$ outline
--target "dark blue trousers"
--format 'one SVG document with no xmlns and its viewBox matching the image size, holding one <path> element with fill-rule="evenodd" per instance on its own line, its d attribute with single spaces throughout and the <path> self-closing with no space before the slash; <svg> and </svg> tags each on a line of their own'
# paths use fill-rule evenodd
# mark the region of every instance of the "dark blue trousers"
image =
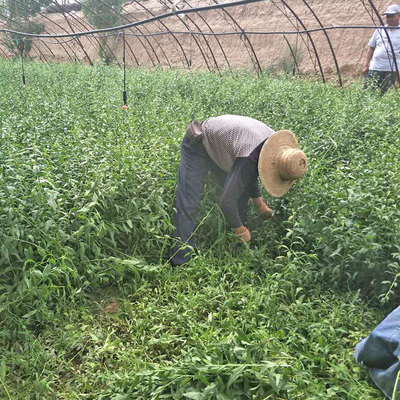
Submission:
<svg viewBox="0 0 400 400">
<path fill-rule="evenodd" d="M 400 399 L 400 383 L 395 386 L 400 369 L 400 307 L 398 307 L 387 316 L 371 333 L 368 337 L 364 339 L 356 346 L 355 353 L 355 357 L 356 361 L 367 368 L 373 380 L 388 398 L 392 399 Z"/>
<path fill-rule="evenodd" d="M 386 93 L 395 83 L 397 76 L 397 72 L 387 71 L 381 71 L 369 70 L 365 78 L 364 85 L 364 89 L 371 87 L 380 88 L 382 95 Z"/>
<path fill-rule="evenodd" d="M 196 224 L 196 213 L 200 200 L 206 176 L 211 171 L 216 174 L 219 184 L 223 186 L 227 176 L 227 173 L 218 167 L 212 160 L 202 145 L 201 141 L 191 145 L 186 137 L 183 140 L 181 148 L 181 157 L 178 175 L 178 182 L 176 198 L 176 212 L 174 220 L 175 230 L 173 234 L 174 241 L 170 248 L 170 261 L 172 265 L 178 265 L 186 263 L 190 260 L 194 245 L 194 232 Z"/>
</svg>

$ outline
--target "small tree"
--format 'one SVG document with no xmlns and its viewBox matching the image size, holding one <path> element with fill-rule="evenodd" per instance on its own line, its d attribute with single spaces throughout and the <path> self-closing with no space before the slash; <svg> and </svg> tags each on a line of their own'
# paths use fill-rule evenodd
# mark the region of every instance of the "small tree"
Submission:
<svg viewBox="0 0 400 400">
<path fill-rule="evenodd" d="M 44 32 L 44 24 L 39 23 L 31 20 L 31 17 L 40 12 L 41 8 L 49 4 L 49 0 L 3 0 L 2 12 L 0 18 L 9 29 L 22 32 L 38 34 Z M 24 49 L 27 53 L 31 48 L 31 39 L 21 37 L 20 35 L 12 34 L 5 41 L 6 46 L 13 52 L 17 51 L 20 55 Z"/>
<path fill-rule="evenodd" d="M 83 10 L 85 16 L 89 22 L 94 28 L 101 29 L 121 25 L 121 13 L 123 0 L 85 0 Z M 113 56 L 107 45 L 107 37 L 100 37 L 99 55 L 105 64 L 110 64 Z"/>
</svg>

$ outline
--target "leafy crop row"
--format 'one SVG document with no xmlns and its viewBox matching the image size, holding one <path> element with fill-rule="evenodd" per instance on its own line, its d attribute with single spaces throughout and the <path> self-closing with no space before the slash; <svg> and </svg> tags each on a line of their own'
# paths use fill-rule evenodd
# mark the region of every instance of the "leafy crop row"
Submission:
<svg viewBox="0 0 400 400">
<path fill-rule="evenodd" d="M 356 398 L 364 389 L 352 387 L 345 393 L 339 385 L 322 386 L 303 371 L 332 371 L 341 364 L 326 350 L 333 346 L 337 353 L 340 340 L 354 346 L 356 334 L 345 333 L 342 327 L 328 328 L 350 314 L 346 329 L 353 330 L 365 320 L 359 313 L 366 311 L 361 302 L 343 292 L 359 289 L 364 299 L 389 301 L 388 308 L 397 301 L 396 288 L 400 272 L 400 211 L 399 207 L 400 169 L 398 160 L 400 112 L 398 95 L 394 92 L 381 97 L 372 92 L 363 92 L 358 84 L 341 91 L 329 85 L 288 79 L 255 78 L 245 72 L 217 75 L 176 71 L 128 71 L 129 110 L 121 110 L 121 71 L 115 68 L 27 64 L 27 88 L 21 87 L 18 63 L 2 61 L 0 109 L 0 329 L 0 342 L 15 359 L 15 376 L 29 376 L 29 366 L 22 363 L 21 346 L 25 343 L 31 353 L 40 342 L 41 367 L 71 360 L 69 366 L 87 356 L 86 372 L 94 381 L 95 389 L 81 379 L 79 390 L 90 393 L 108 385 L 96 372 L 96 363 L 105 364 L 116 354 L 123 366 L 104 394 L 105 398 L 155 398 L 168 392 L 172 398 L 221 398 L 231 392 L 231 398 L 260 398 L 277 395 L 312 399 L 306 381 L 326 398 Z M 307 174 L 284 199 L 264 198 L 277 212 L 277 221 L 261 224 L 251 213 L 249 225 L 254 237 L 250 247 L 234 247 L 234 238 L 227 233 L 217 202 L 219 191 L 207 180 L 199 213 L 198 247 L 201 255 L 194 260 L 187 274 L 180 278 L 169 270 L 167 255 L 179 159 L 180 144 L 186 124 L 193 118 L 200 120 L 225 113 L 247 115 L 261 120 L 276 129 L 292 129 L 311 163 Z M 107 354 L 107 340 L 76 333 L 74 326 L 87 326 L 70 315 L 71 311 L 102 298 L 110 287 L 135 293 L 133 303 L 126 302 L 117 329 L 154 340 L 151 354 L 132 354 L 129 362 L 117 343 Z M 49 351 L 48 326 L 59 332 L 64 317 L 77 325 L 63 327 L 74 337 L 78 335 L 75 357 L 58 341 Z M 145 306 L 144 292 L 154 291 L 153 316 L 138 317 L 132 308 Z M 329 307 L 341 309 L 336 320 L 319 321 L 312 307 Z M 154 314 L 159 317 L 160 331 L 123 325 L 124 318 L 143 323 L 148 318 L 157 326 Z M 199 284 L 199 297 L 195 296 L 193 288 L 170 293 L 176 278 L 180 288 L 192 279 Z M 206 332 L 218 316 L 214 340 L 196 333 L 206 317 Z M 178 307 L 167 329 L 158 308 L 168 315 L 169 307 Z M 333 292 L 348 300 L 349 306 L 329 298 Z M 304 328 L 292 335 L 298 319 L 304 318 Z M 48 381 L 34 391 L 52 391 Z M 105 359 L 96 359 L 101 342 Z M 292 352 L 288 362 L 282 355 L 286 350 Z M 75 349 L 72 339 L 65 338 L 68 347 Z M 20 381 L 19 385 L 29 391 L 29 384 Z M 243 274 L 243 280 L 235 279 L 235 274 Z M 339 341 L 329 345 L 328 338 Z M 132 345 L 141 347 L 140 339 Z"/>
</svg>

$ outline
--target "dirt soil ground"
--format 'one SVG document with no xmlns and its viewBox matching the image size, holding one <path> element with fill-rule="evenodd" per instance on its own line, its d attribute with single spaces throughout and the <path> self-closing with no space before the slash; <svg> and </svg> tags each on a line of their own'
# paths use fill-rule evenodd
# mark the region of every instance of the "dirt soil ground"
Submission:
<svg viewBox="0 0 400 400">
<path fill-rule="evenodd" d="M 155 15 L 165 14 L 175 10 L 176 14 L 158 21 L 144 24 L 126 31 L 126 61 L 128 65 L 150 67 L 154 66 L 217 70 L 242 68 L 267 69 L 291 73 L 314 74 L 335 80 L 339 69 L 344 81 L 348 78 L 360 77 L 369 39 L 374 29 L 362 28 L 342 28 L 346 26 L 370 26 L 379 25 L 379 20 L 369 1 L 359 0 L 311 0 L 261 1 L 254 3 L 198 13 L 183 13 L 188 9 L 216 3 L 206 0 L 180 1 L 175 7 L 172 2 L 162 3 L 156 0 L 125 3 L 121 24 L 149 19 Z M 114 62 L 122 64 L 123 37 L 114 35 L 99 39 L 86 37 L 58 39 L 35 40 L 29 53 L 30 57 L 50 61 L 77 61 L 89 63 L 100 62 L 98 49 L 101 45 Z M 83 11 L 69 14 L 48 14 L 34 18 L 44 23 L 48 34 L 85 31 L 91 28 L 86 20 Z M 379 14 L 391 3 L 375 0 L 374 4 Z M 0 54 L 11 56 L 10 52 L 2 45 Z M 315 29 L 312 33 L 292 33 L 306 30 Z M 158 36 L 145 36 L 156 32 L 165 32 Z M 266 35 L 254 34 L 254 32 L 270 32 Z M 330 29 L 324 32 L 320 30 L 321 26 Z M 197 35 L 197 31 L 208 35 Z"/>
</svg>

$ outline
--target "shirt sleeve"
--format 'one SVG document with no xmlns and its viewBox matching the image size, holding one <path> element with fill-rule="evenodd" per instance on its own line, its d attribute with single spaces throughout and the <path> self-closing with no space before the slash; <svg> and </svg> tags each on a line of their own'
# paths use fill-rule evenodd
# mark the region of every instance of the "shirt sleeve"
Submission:
<svg viewBox="0 0 400 400">
<path fill-rule="evenodd" d="M 220 200 L 220 206 L 225 217 L 227 224 L 232 228 L 236 228 L 243 225 L 239 212 L 239 200 L 242 196 L 255 197 L 260 197 L 260 191 L 258 185 L 258 172 L 257 163 L 253 161 L 248 157 L 244 157 L 235 159 L 233 166 L 226 179 L 222 194 Z"/>
<path fill-rule="evenodd" d="M 376 42 L 378 33 L 378 29 L 377 31 L 376 29 L 370 40 L 369 41 L 368 46 L 375 48 L 376 46 Z"/>
</svg>

